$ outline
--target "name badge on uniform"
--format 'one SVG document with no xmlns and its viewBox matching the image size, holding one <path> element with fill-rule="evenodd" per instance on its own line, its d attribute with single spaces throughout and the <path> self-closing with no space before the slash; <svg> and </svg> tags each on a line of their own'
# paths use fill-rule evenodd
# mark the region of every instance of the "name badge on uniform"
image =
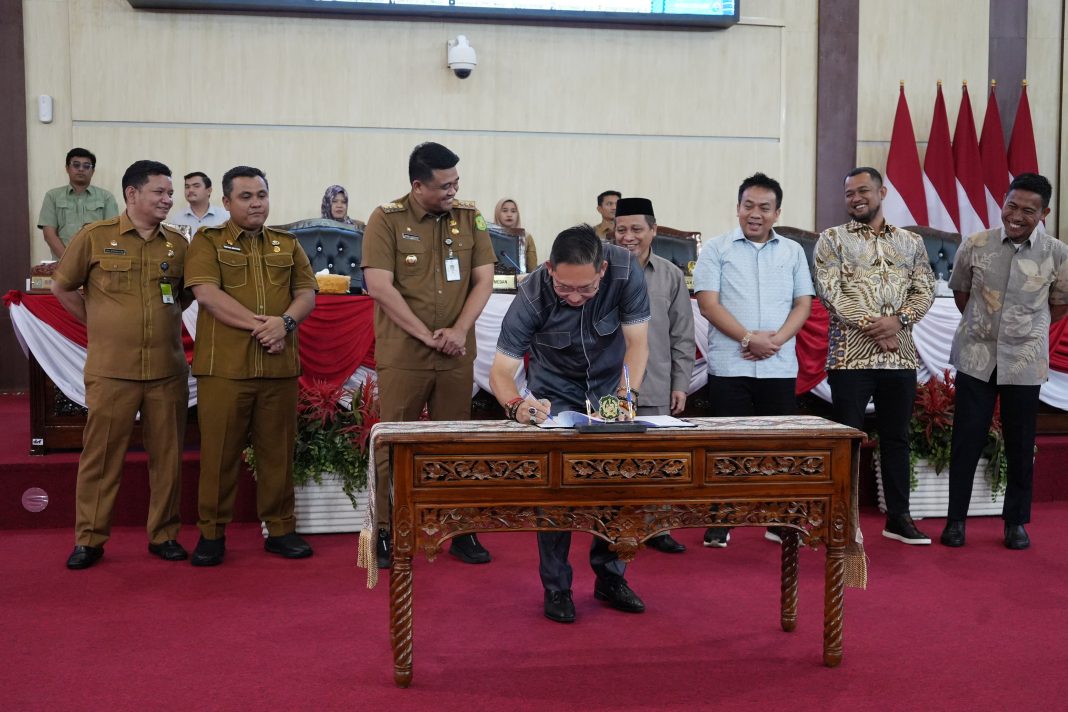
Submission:
<svg viewBox="0 0 1068 712">
<path fill-rule="evenodd" d="M 460 270 L 459 259 L 455 257 L 452 257 L 445 259 L 445 268 L 446 280 L 450 282 L 458 281 L 461 279 Z"/>
<path fill-rule="evenodd" d="M 175 302 L 172 289 L 172 285 L 168 282 L 164 281 L 160 283 L 160 286 L 163 304 L 174 304 Z"/>
<path fill-rule="evenodd" d="M 120 255 L 126 255 L 127 251 L 125 249 L 109 248 L 105 248 L 104 251 L 105 254 Z"/>
<path fill-rule="evenodd" d="M 223 249 L 240 253 L 243 250 L 238 246 L 227 244 L 223 244 Z"/>
<path fill-rule="evenodd" d="M 402 234 L 402 239 L 407 240 L 417 241 L 421 241 L 421 237 L 416 234 L 406 232 Z"/>
</svg>

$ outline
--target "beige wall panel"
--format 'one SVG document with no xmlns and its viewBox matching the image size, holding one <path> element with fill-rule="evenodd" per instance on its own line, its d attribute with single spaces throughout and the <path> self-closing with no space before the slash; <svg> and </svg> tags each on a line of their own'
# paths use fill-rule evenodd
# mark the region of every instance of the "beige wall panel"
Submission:
<svg viewBox="0 0 1068 712">
<path fill-rule="evenodd" d="M 683 32 L 417 22 L 397 22 L 138 12 L 122 0 L 72 0 L 73 55 L 95 60 L 73 64 L 75 120 L 88 120 L 345 126 L 680 135 L 778 136 L 779 95 L 777 83 L 771 91 L 755 91 L 752 83 L 737 77 L 779 76 L 781 41 L 779 28 L 748 24 L 725 31 Z M 458 80 L 445 66 L 445 41 L 459 33 L 467 34 L 478 53 L 479 66 L 468 80 Z M 615 93 L 621 84 L 634 90 L 628 98 Z M 742 104 L 760 111 L 741 115 L 735 109 Z"/>
<path fill-rule="evenodd" d="M 1060 63 L 1063 33 L 1062 3 L 1056 0 L 1030 0 L 1028 7 L 1028 38 L 1027 61 L 1028 97 L 1031 108 L 1039 170 L 1053 181 L 1055 199 L 1046 225 L 1055 235 L 1068 237 L 1064 230 L 1068 227 L 1058 216 L 1063 212 L 1057 209 L 1059 196 L 1058 177 L 1062 119 L 1063 114 L 1059 110 L 1064 89 L 1063 69 Z"/>
<path fill-rule="evenodd" d="M 45 191 L 67 182 L 64 166 L 65 153 L 74 145 L 71 139 L 70 71 L 71 58 L 68 49 L 68 0 L 36 0 L 24 3 L 24 27 L 49 28 L 50 43 L 31 42 L 32 32 L 26 32 L 26 92 L 29 205 L 31 224 L 31 258 L 34 263 L 52 257 L 36 225 Z M 47 125 L 38 120 L 37 97 L 43 94 L 53 96 L 53 121 Z"/>
<path fill-rule="evenodd" d="M 961 98 L 961 80 L 968 80 L 974 118 L 981 125 L 985 104 L 988 66 L 989 0 L 901 0 L 891 3 L 874 0 L 861 0 L 859 21 L 861 38 L 858 67 L 858 141 L 889 141 L 897 101 L 899 81 L 904 80 L 917 139 L 925 142 L 929 134 L 937 81 L 942 80 L 951 133 L 956 120 Z"/>
<path fill-rule="evenodd" d="M 526 227 L 535 235 L 540 254 L 546 254 L 555 234 L 571 224 L 596 220 L 596 194 L 608 188 L 652 198 L 662 224 L 712 235 L 732 227 L 737 185 L 756 169 L 781 175 L 781 145 L 775 141 L 657 139 L 463 134 L 428 136 L 445 143 L 460 155 L 461 198 L 475 200 L 489 216 L 498 198 L 506 194 L 518 200 Z M 407 193 L 407 157 L 414 144 L 429 137 L 424 133 L 257 129 L 123 128 L 96 125 L 76 128 L 74 139 L 118 160 L 98 173 L 98 183 L 117 192 L 123 168 L 138 157 L 148 156 L 167 163 L 178 176 L 192 170 L 205 170 L 216 182 L 212 198 L 221 199 L 221 174 L 240 162 L 258 166 L 268 174 L 272 193 L 271 224 L 280 224 L 318 215 L 323 190 L 335 181 L 351 192 L 350 215 L 364 220 L 375 206 Z M 795 202 L 793 214 L 784 209 L 783 225 L 807 211 Z M 521 151 L 535 158 L 518 165 L 505 158 Z M 604 163 L 603 156 L 623 155 L 627 158 L 614 167 Z M 558 166 L 603 166 L 586 170 L 560 170 Z M 179 185 L 176 189 L 176 205 L 184 205 Z M 379 167 L 368 172 L 365 165 Z"/>
<path fill-rule="evenodd" d="M 131 161 L 148 156 L 168 163 L 177 175 L 202 169 L 217 179 L 235 163 L 252 163 L 269 172 L 274 198 L 271 222 L 282 223 L 316 214 L 324 187 L 337 181 L 351 190 L 353 217 L 365 218 L 374 206 L 406 192 L 406 161 L 413 144 L 438 139 L 461 154 L 462 197 L 476 200 L 486 212 L 506 192 L 519 201 L 525 221 L 544 254 L 557 230 L 577 222 L 595 220 L 595 194 L 609 187 L 653 198 L 663 224 L 715 234 L 732 227 L 737 184 L 757 169 L 781 179 L 788 195 L 782 223 L 811 224 L 815 113 L 815 2 L 747 1 L 743 24 L 725 32 L 646 32 L 568 28 L 376 22 L 135 12 L 122 0 L 32 0 L 26 28 L 28 38 L 65 27 L 71 50 L 60 55 L 38 41 L 26 43 L 30 94 L 52 93 L 67 113 L 51 126 L 31 128 L 30 164 L 57 163 L 31 185 L 33 202 L 62 180 L 62 156 L 70 145 L 85 144 L 101 156 L 96 182 L 118 194 L 121 172 Z M 456 80 L 444 66 L 445 40 L 466 31 L 479 53 L 480 66 L 470 80 Z M 35 231 L 35 259 L 48 255 Z M 624 94 L 613 89 L 622 84 L 634 88 Z"/>
</svg>

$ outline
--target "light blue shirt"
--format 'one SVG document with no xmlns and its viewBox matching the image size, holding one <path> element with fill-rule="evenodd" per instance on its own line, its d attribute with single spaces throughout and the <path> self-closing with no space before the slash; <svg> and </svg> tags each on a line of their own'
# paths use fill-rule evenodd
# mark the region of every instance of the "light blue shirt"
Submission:
<svg viewBox="0 0 1068 712">
<path fill-rule="evenodd" d="M 799 244 L 774 232 L 762 247 L 745 238 L 739 226 L 731 231 L 704 243 L 693 274 L 694 292 L 711 291 L 719 293 L 719 302 L 738 322 L 751 331 L 778 330 L 786 320 L 797 297 L 815 295 L 804 251 Z M 740 343 L 710 325 L 708 332 L 707 368 L 712 375 L 726 377 L 796 378 L 798 369 L 794 338 L 787 342 L 775 355 L 763 360 L 749 361 L 742 358 Z"/>
<path fill-rule="evenodd" d="M 214 206 L 209 203 L 208 209 L 202 218 L 196 216 L 189 206 L 163 222 L 179 226 L 188 226 L 190 230 L 189 240 L 200 227 L 215 227 L 221 225 L 229 219 L 230 215 L 228 211 L 221 207 Z"/>
</svg>

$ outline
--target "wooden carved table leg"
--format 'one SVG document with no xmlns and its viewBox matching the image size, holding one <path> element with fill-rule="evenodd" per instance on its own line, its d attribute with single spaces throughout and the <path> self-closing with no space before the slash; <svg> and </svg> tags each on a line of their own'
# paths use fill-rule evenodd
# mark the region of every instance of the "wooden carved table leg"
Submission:
<svg viewBox="0 0 1068 712">
<path fill-rule="evenodd" d="M 394 676 L 395 684 L 401 687 L 408 687 L 411 683 L 413 668 L 413 577 L 412 562 L 414 551 L 413 523 L 410 507 L 401 504 L 395 512 L 393 531 L 393 564 L 390 574 L 390 633 L 394 659 Z"/>
<path fill-rule="evenodd" d="M 798 546 L 799 534 L 796 530 L 783 527 L 778 531 L 782 540 L 781 551 L 781 626 L 784 631 L 791 632 L 795 630 L 797 621 L 798 589 Z"/>
<path fill-rule="evenodd" d="M 825 666 L 835 667 L 841 662 L 842 656 L 844 592 L 845 546 L 832 547 L 828 545 L 825 578 L 824 633 L 824 649 L 823 654 Z"/>
</svg>

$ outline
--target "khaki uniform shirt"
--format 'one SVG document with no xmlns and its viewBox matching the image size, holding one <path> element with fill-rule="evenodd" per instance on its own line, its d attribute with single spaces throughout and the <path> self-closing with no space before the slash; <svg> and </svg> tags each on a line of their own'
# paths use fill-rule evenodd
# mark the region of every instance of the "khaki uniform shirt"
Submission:
<svg viewBox="0 0 1068 712">
<path fill-rule="evenodd" d="M 595 232 L 602 240 L 613 241 L 614 225 L 614 221 L 607 221 L 602 220 L 599 224 L 594 227 Z"/>
<path fill-rule="evenodd" d="M 453 326 L 462 311 L 471 289 L 471 273 L 474 268 L 497 262 L 484 219 L 472 201 L 454 201 L 452 211 L 442 215 L 431 214 L 419 207 L 409 194 L 392 203 L 377 207 L 370 216 L 364 233 L 362 267 L 387 270 L 393 274 L 393 283 L 415 315 L 432 331 Z M 468 331 L 465 356 L 451 357 L 430 348 L 398 326 L 380 307 L 375 308 L 376 362 L 383 366 L 415 370 L 449 370 L 462 366 L 471 367 L 476 354 L 475 329 Z M 446 261 L 451 253 L 459 262 L 460 279 L 453 281 L 446 280 Z"/>
<path fill-rule="evenodd" d="M 180 233 L 160 226 L 149 240 L 143 239 L 125 213 L 119 216 L 92 224 L 76 235 L 63 254 L 52 279 L 65 289 L 85 288 L 88 350 L 84 374 L 101 377 L 145 381 L 171 377 L 188 372 L 182 341 L 180 293 L 183 287 L 183 269 L 188 245 Z M 160 285 L 164 278 L 170 280 L 173 303 L 165 305 Z"/>
<path fill-rule="evenodd" d="M 1050 304 L 1068 304 L 1068 246 L 1049 235 L 1035 231 L 1017 250 L 1000 227 L 975 234 L 968 238 L 957 252 L 950 282 L 951 290 L 971 293 L 953 341 L 950 361 L 958 370 L 983 381 L 988 381 L 996 367 L 998 384 L 1021 385 L 1040 385 L 1048 379 L 1049 351 Z"/>
<path fill-rule="evenodd" d="M 256 315 L 281 316 L 292 303 L 294 292 L 318 287 L 307 256 L 293 234 L 267 227 L 256 233 L 244 232 L 230 220 L 219 226 L 201 228 L 190 243 L 186 268 L 186 284 L 191 287 L 200 284 L 214 284 Z M 225 325 L 204 309 L 199 309 L 193 371 L 195 376 L 216 376 L 233 379 L 294 377 L 301 374 L 297 329 L 287 335 L 285 348 L 280 354 L 271 354 L 246 330 Z"/>
<path fill-rule="evenodd" d="M 868 225 L 851 220 L 848 224 L 824 230 L 816 244 L 814 259 L 816 292 L 829 313 L 827 369 L 916 369 L 917 356 L 910 326 L 898 332 L 899 348 L 896 352 L 882 351 L 873 339 L 862 332 L 860 328 L 879 316 L 906 315 L 912 324 L 923 317 L 933 303 L 934 279 L 926 249 L 920 236 L 886 223 L 878 234 Z"/>
<path fill-rule="evenodd" d="M 648 332 L 649 350 L 648 364 L 638 399 L 638 405 L 654 407 L 669 406 L 672 391 L 688 392 L 695 360 L 695 343 L 693 313 L 683 272 L 670 261 L 651 253 L 644 270 L 651 315 Z"/>
<path fill-rule="evenodd" d="M 90 185 L 80 194 L 75 192 L 73 186 L 67 185 L 50 190 L 45 194 L 37 225 L 40 230 L 47 226 L 55 228 L 62 242 L 67 245 L 78 231 L 88 223 L 116 217 L 120 212 L 112 194 L 105 189 Z"/>
</svg>

